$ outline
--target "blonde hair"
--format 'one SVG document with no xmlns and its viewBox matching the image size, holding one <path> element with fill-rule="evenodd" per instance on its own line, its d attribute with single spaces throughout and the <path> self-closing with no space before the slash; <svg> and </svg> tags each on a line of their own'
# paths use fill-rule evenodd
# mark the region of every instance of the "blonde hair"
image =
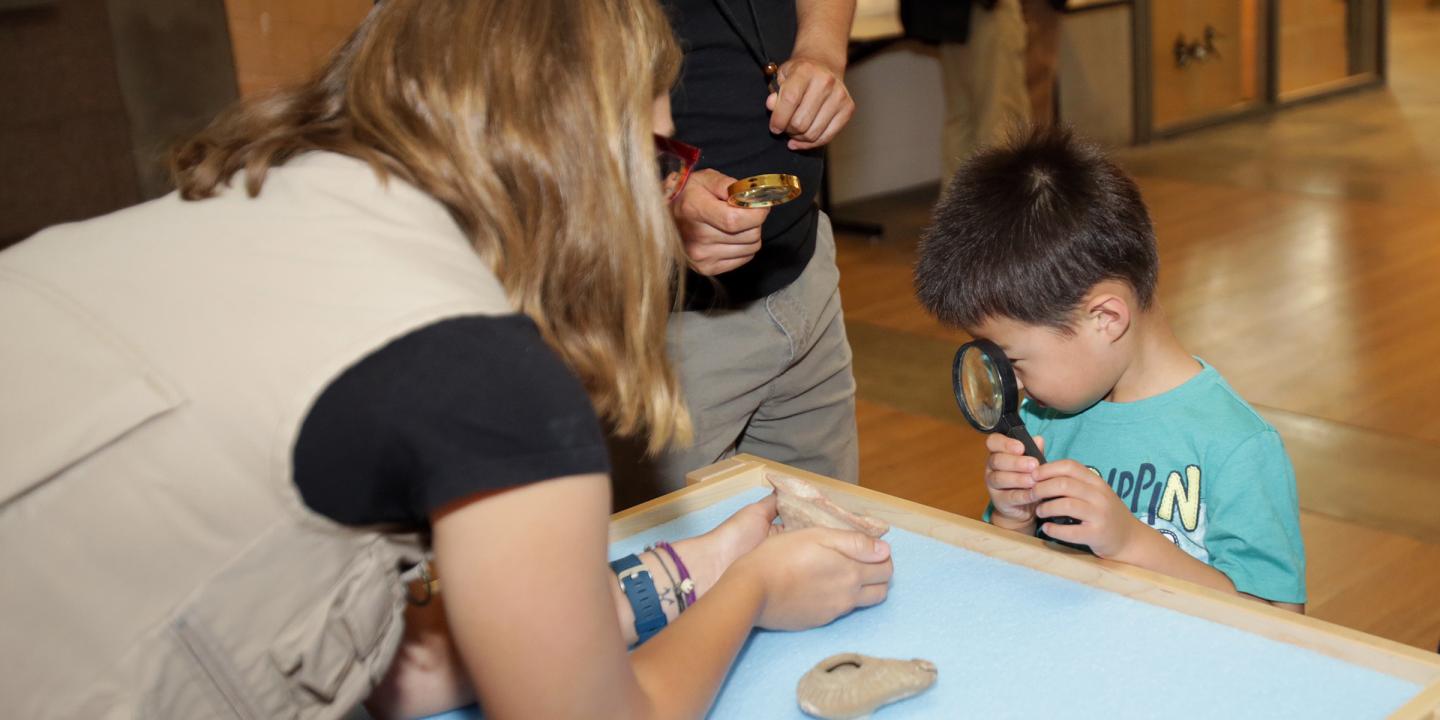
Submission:
<svg viewBox="0 0 1440 720">
<path fill-rule="evenodd" d="M 182 198 L 208 198 L 242 169 L 250 196 L 259 194 L 268 169 L 309 150 L 326 150 L 364 159 L 384 175 L 395 175 L 442 201 L 502 283 L 515 307 L 534 320 L 546 340 L 581 378 L 599 415 L 621 436 L 648 434 L 651 453 L 690 439 L 692 426 L 666 353 L 666 326 L 683 278 L 683 253 L 658 182 L 652 134 L 652 105 L 676 80 L 681 54 L 666 19 L 654 0 L 383 0 L 321 72 L 306 83 L 237 104 L 201 133 L 175 149 L 171 167 Z"/>
</svg>

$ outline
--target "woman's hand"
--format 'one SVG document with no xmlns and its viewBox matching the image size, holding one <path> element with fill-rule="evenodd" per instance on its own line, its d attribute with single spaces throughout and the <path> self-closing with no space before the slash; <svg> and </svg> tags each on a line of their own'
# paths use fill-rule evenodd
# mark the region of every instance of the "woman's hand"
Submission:
<svg viewBox="0 0 1440 720">
<path fill-rule="evenodd" d="M 759 546 L 766 538 L 779 533 L 783 527 L 774 524 L 777 514 L 777 497 L 772 493 L 764 498 L 741 509 L 707 535 L 714 538 L 720 551 L 721 569 L 728 568 L 735 560 Z"/>
<path fill-rule="evenodd" d="M 736 560 L 728 572 L 758 581 L 763 594 L 763 602 L 756 625 L 779 630 L 801 630 L 826 624 L 858 607 L 866 607 L 880 603 L 886 598 L 893 570 L 889 544 L 858 532 L 816 527 L 770 536 L 751 552 Z"/>
<path fill-rule="evenodd" d="M 691 538 L 674 542 L 673 547 L 685 563 L 694 582 L 697 596 L 704 596 L 736 559 L 753 550 L 767 537 L 780 531 L 781 527 L 773 524 L 777 514 L 774 494 L 743 507 L 710 532 Z M 648 557 L 642 557 L 642 561 L 649 563 Z M 663 572 L 655 574 L 664 577 Z"/>
<path fill-rule="evenodd" d="M 438 594 L 425 606 L 407 604 L 404 617 L 404 635 L 384 678 L 365 701 L 365 706 L 370 715 L 377 720 L 423 717 L 440 713 L 475 702 L 474 690 L 452 640 L 443 605 L 443 596 Z"/>
</svg>

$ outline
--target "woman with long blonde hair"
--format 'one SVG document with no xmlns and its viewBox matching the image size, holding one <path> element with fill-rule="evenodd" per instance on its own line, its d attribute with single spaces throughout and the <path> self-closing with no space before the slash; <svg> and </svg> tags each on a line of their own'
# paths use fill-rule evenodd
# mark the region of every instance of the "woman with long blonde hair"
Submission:
<svg viewBox="0 0 1440 720">
<path fill-rule="evenodd" d="M 606 564 L 609 481 L 601 421 L 621 434 L 651 437 L 652 450 L 687 440 L 691 428 L 664 351 L 666 322 L 682 277 L 682 256 L 657 168 L 657 146 L 671 162 L 685 150 L 663 140 L 679 50 L 654 0 L 384 0 L 311 82 L 238 104 L 174 154 L 177 193 L 105 217 L 50 229 L 0 254 L 0 336 L 8 339 L 0 397 L 0 557 L 12 575 L 0 588 L 0 645 L 30 650 L 25 666 L 0 675 L 0 694 L 17 717 L 341 717 L 363 699 L 376 716 L 417 716 L 477 700 L 490 718 L 694 717 L 704 713 L 752 627 L 807 628 L 884 599 L 891 570 L 886 544 L 853 532 L 819 529 L 776 534 L 774 500 L 749 505 L 710 533 Z"/>
</svg>

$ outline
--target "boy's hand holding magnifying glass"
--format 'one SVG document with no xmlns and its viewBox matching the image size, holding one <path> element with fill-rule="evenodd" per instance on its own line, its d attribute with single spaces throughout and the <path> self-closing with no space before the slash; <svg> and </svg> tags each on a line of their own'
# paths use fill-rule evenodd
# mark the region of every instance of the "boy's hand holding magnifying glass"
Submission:
<svg viewBox="0 0 1440 720">
<path fill-rule="evenodd" d="M 987 339 L 975 339 L 957 349 L 952 365 L 952 385 L 957 403 L 967 421 L 976 429 L 988 435 L 986 444 L 990 454 L 985 479 L 1000 526 L 1023 532 L 1036 532 L 1036 536 L 1084 551 L 1092 550 L 1081 542 L 1076 528 L 1081 522 L 1063 511 L 1073 504 L 1060 486 L 1067 487 L 1088 480 L 1088 471 L 1080 471 L 1087 476 L 1052 486 L 1050 494 L 1036 492 L 1041 479 L 1034 475 L 1046 467 L 1051 474 L 1046 478 L 1064 475 L 1053 471 L 1058 467 L 1069 472 L 1081 466 L 1071 460 L 1048 465 L 1041 445 L 1029 434 L 1019 414 L 1019 385 L 1012 367 L 1002 348 Z M 1060 537 L 1045 533 L 1045 527 L 1061 526 Z M 1039 506 L 1046 501 L 1057 504 L 1044 509 Z"/>
</svg>

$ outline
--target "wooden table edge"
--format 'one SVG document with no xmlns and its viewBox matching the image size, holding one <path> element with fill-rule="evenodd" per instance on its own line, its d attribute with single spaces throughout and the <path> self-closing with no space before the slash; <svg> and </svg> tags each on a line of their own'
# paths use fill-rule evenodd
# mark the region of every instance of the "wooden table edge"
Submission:
<svg viewBox="0 0 1440 720">
<path fill-rule="evenodd" d="M 1422 686 L 1422 691 L 1393 714 L 1392 718 L 1440 720 L 1440 656 L 1400 643 L 1153 572 L 1069 551 L 971 519 L 750 455 L 740 454 L 688 474 L 685 488 L 613 515 L 611 523 L 611 543 L 710 505 L 751 488 L 766 486 L 763 476 L 766 471 L 801 477 L 823 488 L 832 500 L 848 509 L 880 518 L 896 526 L 946 543 L 1165 608 L 1300 647 Z"/>
</svg>

